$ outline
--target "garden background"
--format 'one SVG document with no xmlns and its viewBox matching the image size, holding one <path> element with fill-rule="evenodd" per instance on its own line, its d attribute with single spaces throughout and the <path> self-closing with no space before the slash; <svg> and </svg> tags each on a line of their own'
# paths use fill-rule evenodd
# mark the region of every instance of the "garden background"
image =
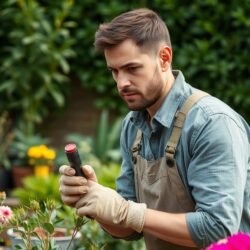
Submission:
<svg viewBox="0 0 250 250">
<path fill-rule="evenodd" d="M 26 168 L 31 168 L 28 163 L 27 150 L 34 145 L 46 144 L 55 149 L 56 157 L 50 177 L 57 174 L 58 167 L 66 161 L 63 150 L 66 142 L 75 142 L 79 147 L 80 154 L 85 162 L 95 165 L 101 183 L 115 188 L 115 179 L 119 172 L 120 157 L 119 150 L 119 136 L 121 121 L 127 110 L 117 93 L 116 88 L 111 76 L 107 70 L 103 56 L 97 53 L 93 46 L 95 32 L 100 24 L 110 20 L 117 15 L 132 8 L 145 7 L 151 8 L 160 14 L 169 28 L 173 47 L 173 68 L 182 70 L 188 82 L 221 99 L 230 105 L 250 122 L 249 108 L 250 102 L 250 1 L 229 0 L 226 4 L 216 0 L 191 1 L 181 0 L 130 1 L 106 0 L 101 1 L 83 0 L 5 0 L 0 2 L 0 169 L 0 189 L 4 189 L 11 197 L 16 187 L 12 177 L 14 167 L 26 165 Z M 48 196 L 60 200 L 57 189 L 57 179 L 37 180 L 36 176 L 22 187 L 24 193 L 17 192 L 18 198 L 26 199 L 28 194 L 34 198 L 44 199 Z M 96 232 L 98 245 L 107 242 L 105 250 L 112 245 L 113 249 L 130 249 L 138 247 L 135 243 L 118 243 L 93 226 L 90 232 L 90 239 Z"/>
</svg>

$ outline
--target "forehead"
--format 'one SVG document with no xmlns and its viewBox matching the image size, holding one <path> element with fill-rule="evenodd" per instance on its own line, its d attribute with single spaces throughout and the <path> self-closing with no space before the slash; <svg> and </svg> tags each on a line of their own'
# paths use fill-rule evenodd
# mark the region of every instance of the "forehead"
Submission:
<svg viewBox="0 0 250 250">
<path fill-rule="evenodd" d="M 107 65 L 107 66 L 112 67 L 120 67 L 125 64 L 132 63 L 145 63 L 150 58 L 150 54 L 143 51 L 131 40 L 125 40 L 120 44 L 114 47 L 107 49 L 105 49 L 104 54 L 106 59 Z"/>
</svg>

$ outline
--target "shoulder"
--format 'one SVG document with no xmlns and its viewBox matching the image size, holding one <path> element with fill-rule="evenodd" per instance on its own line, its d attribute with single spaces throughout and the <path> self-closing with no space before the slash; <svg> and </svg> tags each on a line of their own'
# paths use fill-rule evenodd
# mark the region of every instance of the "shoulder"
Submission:
<svg viewBox="0 0 250 250">
<path fill-rule="evenodd" d="M 232 137 L 241 137 L 245 136 L 247 138 L 246 134 L 249 134 L 249 128 L 243 118 L 235 111 L 229 106 L 225 103 L 218 99 L 212 96 L 206 96 L 197 102 L 189 112 L 186 118 L 183 130 L 184 134 L 189 137 L 185 139 L 190 139 L 193 144 L 196 138 L 202 138 L 208 141 L 221 139 L 228 140 L 232 140 Z"/>
<path fill-rule="evenodd" d="M 219 118 L 225 121 L 235 123 L 239 128 L 243 128 L 243 122 L 242 124 L 243 119 L 238 113 L 225 103 L 217 98 L 212 96 L 205 96 L 191 109 L 188 115 L 187 120 L 193 120 L 193 122 L 197 122 L 198 124 L 196 125 L 202 125 L 202 123 L 208 123 L 206 122 L 212 121 L 216 122 Z"/>
</svg>

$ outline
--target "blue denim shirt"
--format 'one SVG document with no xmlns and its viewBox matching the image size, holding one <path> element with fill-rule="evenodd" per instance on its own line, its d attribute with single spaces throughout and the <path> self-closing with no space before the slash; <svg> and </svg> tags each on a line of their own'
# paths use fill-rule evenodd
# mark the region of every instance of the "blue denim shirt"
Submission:
<svg viewBox="0 0 250 250">
<path fill-rule="evenodd" d="M 195 211 L 186 214 L 187 224 L 193 239 L 200 248 L 239 231 L 250 232 L 250 131 L 249 127 L 242 117 L 221 101 L 212 96 L 208 96 L 201 99 L 188 113 L 175 156 L 179 172 L 186 189 L 196 204 Z M 186 83 L 183 74 L 179 71 L 173 71 L 176 78 L 174 85 L 152 120 L 152 129 L 146 124 L 146 111 L 130 111 L 124 120 L 121 135 L 121 150 L 123 159 L 121 170 L 121 174 L 117 180 L 117 190 L 123 197 L 136 201 L 133 167 L 131 150 L 137 130 L 141 129 L 143 133 L 140 155 L 147 160 L 155 160 L 163 156 L 165 147 L 171 133 L 175 114 L 189 96 L 197 90 Z"/>
</svg>

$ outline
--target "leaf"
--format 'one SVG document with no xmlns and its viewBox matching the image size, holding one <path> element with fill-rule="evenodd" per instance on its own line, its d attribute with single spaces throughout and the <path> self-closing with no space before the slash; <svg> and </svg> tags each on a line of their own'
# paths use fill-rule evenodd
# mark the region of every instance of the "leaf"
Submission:
<svg viewBox="0 0 250 250">
<path fill-rule="evenodd" d="M 54 230 L 54 226 L 50 223 L 44 223 L 43 225 L 42 223 L 42 228 L 46 230 L 49 234 L 53 234 Z"/>
<path fill-rule="evenodd" d="M 21 245 L 15 245 L 15 248 L 13 249 L 17 250 L 22 249 L 26 249 Z"/>
<path fill-rule="evenodd" d="M 39 247 L 38 246 L 34 246 L 30 249 L 33 250 L 39 250 Z"/>
<path fill-rule="evenodd" d="M 50 94 L 52 95 L 58 106 L 62 107 L 64 104 L 64 95 L 63 97 L 62 93 L 58 92 L 53 90 Z"/>
<path fill-rule="evenodd" d="M 13 81 L 11 80 L 7 80 L 9 81 L 2 82 L 0 88 L 0 92 L 3 92 L 7 90 L 7 92 L 10 87 L 10 85 L 13 85 Z"/>
</svg>

